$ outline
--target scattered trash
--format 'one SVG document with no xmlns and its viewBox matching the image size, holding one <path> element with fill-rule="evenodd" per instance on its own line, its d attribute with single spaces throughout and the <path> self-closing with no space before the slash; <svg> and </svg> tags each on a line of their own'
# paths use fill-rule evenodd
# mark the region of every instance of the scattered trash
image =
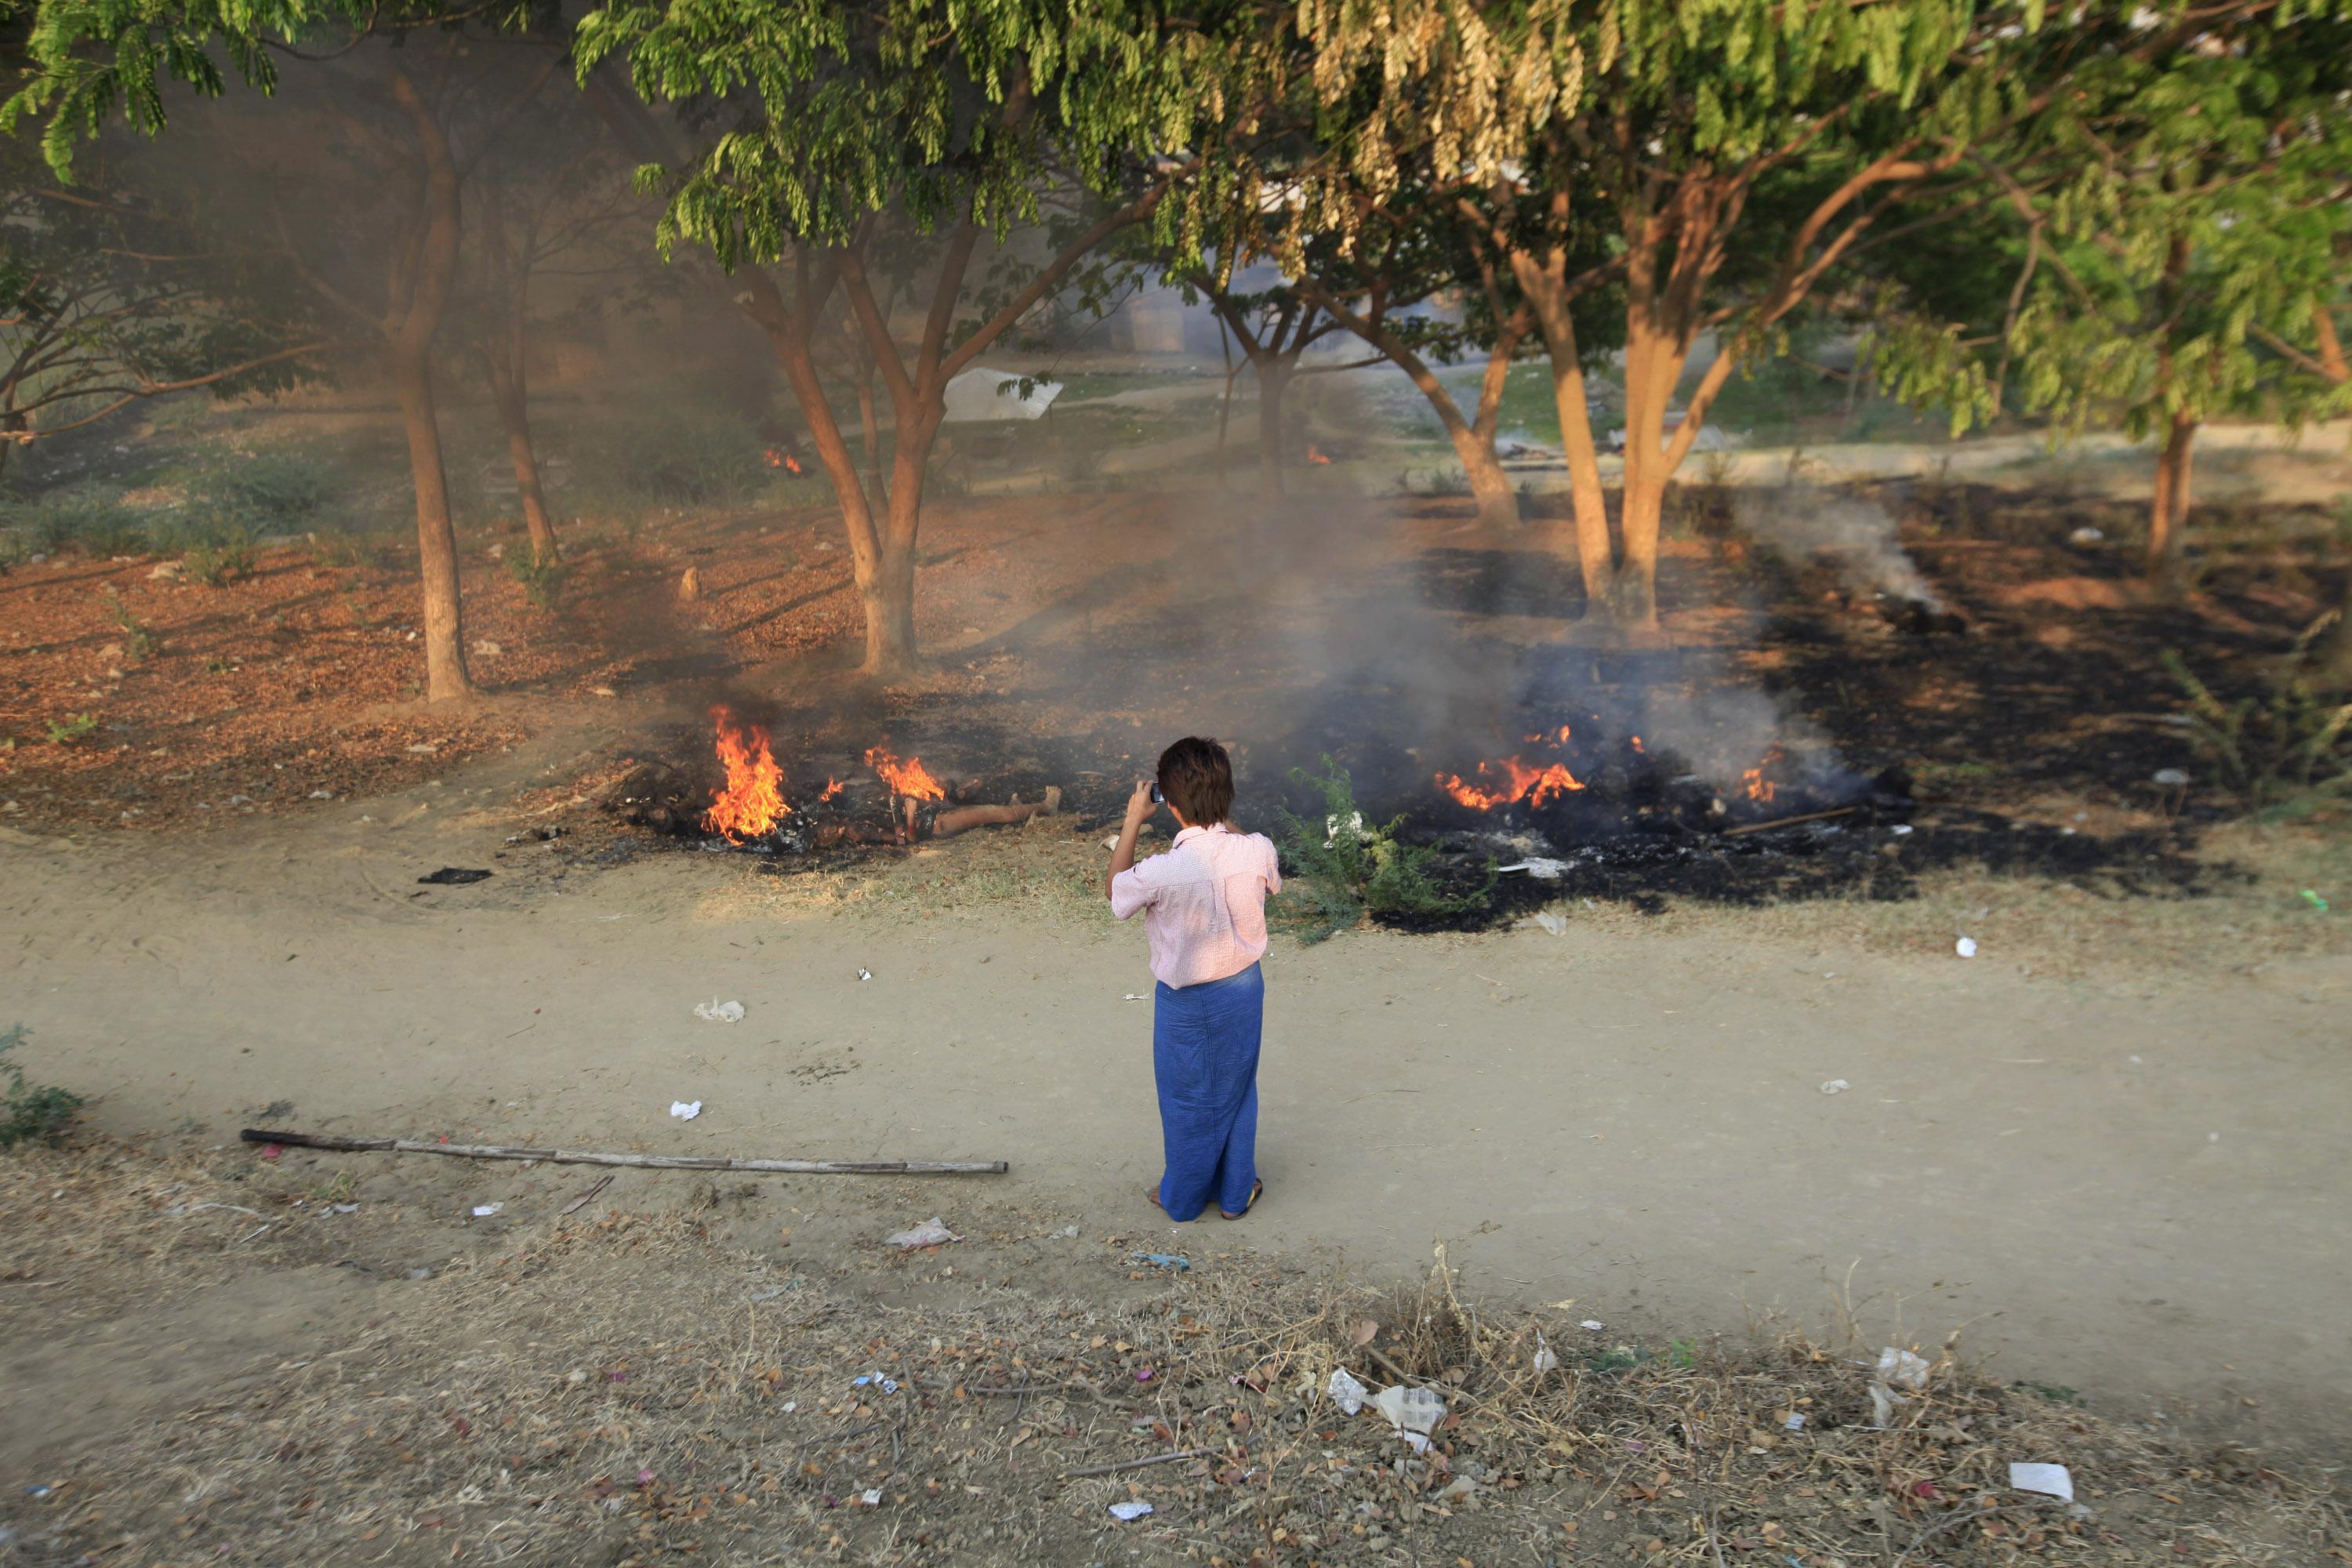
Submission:
<svg viewBox="0 0 2352 1568">
<path fill-rule="evenodd" d="M 1538 912 L 1531 917 L 1532 923 L 1540 929 L 1555 936 L 1565 935 L 1569 928 L 1569 922 L 1566 917 L 1556 912 L 1547 910 Z"/>
<path fill-rule="evenodd" d="M 1570 868 L 1570 862 L 1546 858 L 1531 857 L 1519 862 L 1496 868 L 1498 875 L 1523 871 L 1536 879 L 1548 881 L 1559 879 Z"/>
<path fill-rule="evenodd" d="M 332 791 L 322 788 L 309 792 L 308 798 L 314 800 L 331 800 L 335 798 Z M 482 874 L 488 876 L 487 871 Z"/>
<path fill-rule="evenodd" d="M 1977 955 L 1978 944 L 1972 937 L 1961 936 L 1956 942 L 1955 950 L 1958 957 L 1965 959 L 1970 959 Z"/>
<path fill-rule="evenodd" d="M 2184 771 L 2174 767 L 2157 770 L 2151 776 L 2152 782 L 2161 786 L 2168 788 L 2185 788 L 2190 784 L 2190 776 Z"/>
<path fill-rule="evenodd" d="M 693 1010 L 695 1016 L 708 1021 L 733 1023 L 741 1021 L 746 1013 L 743 1005 L 738 1001 L 721 1001 L 715 997 L 709 1002 L 697 1004 Z"/>
<path fill-rule="evenodd" d="M 432 1270 L 428 1268 L 415 1268 L 406 1271 L 405 1278 L 412 1281 L 422 1281 L 431 1278 Z"/>
<path fill-rule="evenodd" d="M 863 1505 L 868 1507 L 879 1507 L 883 1500 L 883 1492 L 878 1489 L 869 1489 L 860 1495 Z"/>
<path fill-rule="evenodd" d="M 1192 1267 L 1188 1258 L 1178 1255 L 1138 1251 L 1130 1255 L 1130 1260 L 1144 1262 L 1155 1268 L 1166 1268 L 1175 1272 L 1189 1272 Z"/>
<path fill-rule="evenodd" d="M 961 1237 L 949 1230 L 937 1215 L 923 1224 L 904 1231 L 893 1234 L 885 1238 L 885 1244 L 907 1249 L 942 1245 L 961 1240 Z"/>
<path fill-rule="evenodd" d="M 1353 1416 L 1360 1412 L 1368 1394 L 1368 1389 L 1343 1368 L 1334 1368 L 1327 1385 L 1327 1394 L 1346 1415 Z"/>
<path fill-rule="evenodd" d="M 1134 1380 L 1139 1383 L 1148 1383 L 1153 1380 L 1156 1374 L 1155 1370 L 1148 1365 L 1136 1370 L 1133 1374 Z"/>
<path fill-rule="evenodd" d="M 405 749 L 408 753 L 430 755 L 437 752 L 437 742 L 427 742 L 410 743 Z"/>
<path fill-rule="evenodd" d="M 598 685 L 590 688 L 591 695 L 604 699 L 612 699 L 617 696 L 616 690 L 609 685 Z"/>
<path fill-rule="evenodd" d="M 474 883 L 488 879 L 494 873 L 485 868 L 469 868 L 445 867 L 430 874 L 418 878 L 418 883 L 425 885 L 463 885 Z"/>
<path fill-rule="evenodd" d="M 1883 1348 L 1874 1370 L 1879 1379 L 1892 1384 L 1915 1391 L 1923 1390 L 1927 1385 L 1931 1364 L 1924 1358 L 1910 1351 L 1890 1346 Z"/>
<path fill-rule="evenodd" d="M 1787 1416 L 1782 1423 L 1783 1428 L 1793 1433 L 1802 1431 L 1807 1420 L 1807 1415 L 1802 1412 L 1795 1412 Z"/>
<path fill-rule="evenodd" d="M 785 1294 L 789 1287 L 783 1286 L 774 1286 L 753 1291 L 748 1294 L 747 1300 L 754 1305 L 779 1299 Z"/>
<path fill-rule="evenodd" d="M 1890 831 L 1896 836 L 1908 836 L 1915 831 L 1914 826 L 1909 824 L 1897 824 L 1892 826 Z"/>
<path fill-rule="evenodd" d="M 1600 1332 L 1604 1331 L 1604 1324 L 1599 1321 L 1591 1320 L 1585 1320 L 1579 1326 L 1587 1331 Z"/>
<path fill-rule="evenodd" d="M 2328 900 L 2311 889 L 2301 889 L 2299 895 L 2304 900 L 2321 912 L 2327 912 L 2330 908 Z"/>
<path fill-rule="evenodd" d="M 1430 1447 L 1430 1438 L 1424 1434 L 1409 1431 L 1399 1431 L 1396 1435 L 1408 1444 L 1416 1454 L 1427 1454 Z"/>
<path fill-rule="evenodd" d="M 1874 1426 L 1881 1430 L 1888 1427 L 1891 1422 L 1895 1405 L 1907 1403 L 1891 1393 L 1884 1384 L 1874 1380 L 1868 1384 L 1868 1391 L 1874 1405 Z"/>
<path fill-rule="evenodd" d="M 1824 1095 L 1833 1095 L 1846 1091 L 1852 1088 L 1850 1081 L 1841 1079 L 1835 1079 L 1822 1082 L 1819 1091 Z"/>
<path fill-rule="evenodd" d="M 275 1143 L 264 1143 L 258 1150 L 258 1157 L 265 1162 L 274 1163 L 281 1159 L 284 1152 L 284 1146 Z"/>
<path fill-rule="evenodd" d="M 360 1205 L 354 1203 L 331 1205 L 332 1212 L 339 1215 L 348 1215 L 357 1213 Z"/>
<path fill-rule="evenodd" d="M 1538 1377 L 1557 1369 L 1559 1363 L 1559 1357 L 1549 1345 L 1541 1332 L 1537 1331 L 1538 1349 L 1532 1360 L 1532 1370 Z"/>
<path fill-rule="evenodd" d="M 1129 1500 L 1108 1505 L 1108 1510 L 1112 1516 L 1123 1522 L 1129 1522 L 1154 1513 L 1154 1506 L 1149 1502 L 1138 1500 Z"/>
<path fill-rule="evenodd" d="M 1372 1400 L 1372 1405 L 1400 1431 L 1427 1435 L 1446 1418 L 1447 1411 L 1444 1400 L 1433 1391 L 1423 1388 L 1393 1385 L 1381 1391 Z"/>
<path fill-rule="evenodd" d="M 1122 1001 L 1129 1003 L 1150 1001 L 1150 997 L 1143 994 L 1129 993 L 1124 994 Z"/>
<path fill-rule="evenodd" d="M 37 1500 L 47 1498 L 53 1489 L 49 1485 L 35 1485 L 26 1489 L 26 1495 Z"/>
<path fill-rule="evenodd" d="M 899 1386 L 896 1381 L 877 1373 L 859 1375 L 853 1380 L 853 1387 L 877 1387 L 886 1395 L 897 1394 Z"/>
<path fill-rule="evenodd" d="M 861 967 L 856 972 L 856 978 L 861 982 L 870 981 L 873 977 L 870 971 Z"/>
<path fill-rule="evenodd" d="M 473 1217 L 491 1217 L 500 1213 L 503 1207 L 503 1203 L 495 1203 L 474 1206 L 471 1211 Z"/>
<path fill-rule="evenodd" d="M 477 641 L 473 651 L 479 656 L 495 658 L 500 656 L 503 650 L 500 645 L 494 641 L 485 639 Z"/>
<path fill-rule="evenodd" d="M 2088 547 L 2097 545 L 2105 540 L 2104 531 L 2096 527 L 2085 525 L 2076 528 L 2068 534 L 2068 542 L 2078 547 Z"/>
<path fill-rule="evenodd" d="M 1058 1234 L 1065 1238 L 1076 1238 L 1080 1234 L 1080 1227 L 1075 1224 L 1063 1228 Z"/>
<path fill-rule="evenodd" d="M 1334 848 L 1343 829 L 1359 844 L 1369 841 L 1363 817 L 1360 812 L 1351 812 L 1344 824 L 1337 815 L 1327 816 L 1326 824 L 1327 829 L 1326 848 Z"/>
<path fill-rule="evenodd" d="M 702 1101 L 673 1101 L 669 1109 L 669 1113 L 672 1117 L 685 1121 L 690 1121 L 698 1117 L 702 1109 Z"/>
<path fill-rule="evenodd" d="M 2074 1495 L 2070 1473 L 2066 1466 L 2052 1463 L 2012 1463 L 2009 1467 L 2010 1487 L 2013 1489 L 2050 1496 L 2072 1502 Z"/>
</svg>

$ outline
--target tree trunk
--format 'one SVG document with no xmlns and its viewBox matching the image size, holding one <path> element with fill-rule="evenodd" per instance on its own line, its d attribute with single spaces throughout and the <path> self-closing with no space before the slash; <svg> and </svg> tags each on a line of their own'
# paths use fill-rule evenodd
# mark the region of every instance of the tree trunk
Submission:
<svg viewBox="0 0 2352 1568">
<path fill-rule="evenodd" d="M 866 622 L 865 672 L 877 677 L 902 676 L 915 667 L 919 654 L 913 617 L 916 553 L 925 479 L 930 453 L 944 411 L 943 401 L 935 399 L 912 429 L 900 428 L 894 452 L 887 513 L 873 569 L 860 572 L 857 581 Z"/>
<path fill-rule="evenodd" d="M 1546 347 L 1565 463 L 1569 473 L 1580 569 L 1587 594 L 1587 615 L 1613 613 L 1617 586 L 1617 571 L 1579 344 L 1564 279 L 1564 261 L 1540 262 L 1523 251 L 1511 256 L 1513 273 L 1533 310 Z"/>
<path fill-rule="evenodd" d="M 2193 443 L 2200 422 L 2192 413 L 2184 410 L 2174 413 L 2168 426 L 2166 440 L 2158 458 L 2150 516 L 2147 569 L 2151 578 L 2168 581 L 2176 575 L 2179 563 L 2190 494 Z"/>
<path fill-rule="evenodd" d="M 1629 303 L 1625 361 L 1626 403 L 1620 527 L 1623 541 L 1623 564 L 1615 584 L 1614 613 L 1620 622 L 1638 631 L 1656 629 L 1655 573 L 1666 483 L 1670 470 L 1664 430 L 1665 414 L 1683 363 L 1671 338 L 1648 319 L 1647 312 Z"/>
<path fill-rule="evenodd" d="M 1475 502 L 1479 525 L 1488 528 L 1516 528 L 1520 521 L 1517 493 L 1498 459 L 1492 437 L 1458 424 L 1448 426 L 1448 436 L 1467 476 Z"/>
<path fill-rule="evenodd" d="M 518 374 L 499 369 L 494 363 L 490 374 L 493 395 L 507 437 L 520 502 L 535 563 L 544 565 L 560 559 L 559 542 L 545 501 L 528 417 L 527 395 Z"/>
<path fill-rule="evenodd" d="M 2352 562 L 2347 562 L 2345 590 L 2341 600 L 2336 624 L 2322 646 L 2319 665 L 2337 685 L 2352 685 Z"/>
<path fill-rule="evenodd" d="M 391 370 L 401 407 L 410 456 L 420 552 L 427 701 L 436 702 L 467 698 L 478 692 L 466 665 L 457 542 L 450 511 L 427 353 L 422 348 L 403 353 L 396 346 Z"/>
<path fill-rule="evenodd" d="M 1291 369 L 1266 356 L 1255 361 L 1259 385 L 1258 406 L 1258 461 L 1261 492 L 1268 499 L 1278 499 L 1285 493 L 1283 404 Z"/>
</svg>

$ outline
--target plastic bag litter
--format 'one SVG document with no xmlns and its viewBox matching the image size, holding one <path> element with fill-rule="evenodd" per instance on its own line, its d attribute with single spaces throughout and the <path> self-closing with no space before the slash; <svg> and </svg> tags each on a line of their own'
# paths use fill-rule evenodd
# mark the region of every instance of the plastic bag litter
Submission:
<svg viewBox="0 0 2352 1568">
<path fill-rule="evenodd" d="M 730 1023 L 740 1022 L 746 1014 L 743 1005 L 738 1001 L 720 1001 L 715 996 L 710 1002 L 696 1004 L 693 1010 L 695 1016 L 709 1021 Z"/>
<path fill-rule="evenodd" d="M 1532 924 L 1554 936 L 1565 935 L 1569 928 L 1569 922 L 1566 917 L 1552 911 L 1538 911 L 1531 918 Z"/>
<path fill-rule="evenodd" d="M 1820 1087 L 1820 1092 L 1825 1095 L 1834 1095 L 1851 1089 L 1852 1084 L 1842 1078 L 1825 1081 Z"/>
<path fill-rule="evenodd" d="M 1532 1371 L 1539 1376 L 1558 1369 L 1559 1363 L 1558 1355 L 1549 1346 L 1538 1330 L 1538 1349 L 1532 1360 Z"/>
<path fill-rule="evenodd" d="M 1519 862 L 1496 868 L 1498 874 L 1523 872 L 1537 879 L 1548 881 L 1559 879 L 1570 868 L 1568 862 L 1549 858 L 1531 857 Z"/>
<path fill-rule="evenodd" d="M 1130 1254 L 1129 1261 L 1145 1263 L 1156 1268 L 1168 1269 L 1174 1272 L 1190 1272 L 1192 1266 L 1188 1258 L 1179 1255 L 1139 1251 Z"/>
<path fill-rule="evenodd" d="M 1806 1424 L 1807 1415 L 1802 1412 L 1794 1412 L 1784 1418 L 1782 1425 L 1785 1429 L 1793 1432 L 1801 1431 Z"/>
<path fill-rule="evenodd" d="M 1593 1320 L 1585 1320 L 1579 1326 L 1587 1331 L 1597 1332 L 1604 1331 L 1604 1325 L 1601 1321 Z"/>
<path fill-rule="evenodd" d="M 471 1210 L 472 1217 L 491 1217 L 499 1214 L 503 1208 L 502 1202 L 487 1205 L 476 1205 Z"/>
<path fill-rule="evenodd" d="M 1327 1394 L 1344 1414 L 1352 1416 L 1360 1413 L 1365 1402 L 1368 1391 L 1365 1386 L 1344 1369 L 1334 1368 L 1327 1386 Z"/>
<path fill-rule="evenodd" d="M 962 1240 L 961 1237 L 949 1230 L 937 1215 L 923 1224 L 905 1231 L 893 1234 L 885 1238 L 885 1244 L 907 1249 L 940 1245 Z"/>
<path fill-rule="evenodd" d="M 2074 1495 L 2069 1470 L 2066 1466 L 2051 1463 L 2012 1463 L 2009 1467 L 2010 1487 L 2013 1489 L 2054 1497 L 2071 1502 Z"/>
<path fill-rule="evenodd" d="M 1973 958 L 1977 954 L 1978 945 L 1973 938 L 1963 936 L 1956 940 L 1955 950 L 1958 956 L 1964 959 Z"/>
<path fill-rule="evenodd" d="M 1123 1522 L 1130 1522 L 1153 1513 L 1155 1509 L 1151 1503 L 1139 1500 L 1131 1500 L 1108 1505 L 1108 1510 L 1112 1516 Z"/>
<path fill-rule="evenodd" d="M 1883 1383 L 1874 1380 L 1868 1384 L 1868 1391 L 1873 1403 L 1874 1426 L 1880 1429 L 1887 1428 L 1891 1423 L 1895 1406 L 1908 1403 L 1894 1394 Z"/>
<path fill-rule="evenodd" d="M 1874 1370 L 1877 1377 L 1889 1384 L 1915 1391 L 1922 1390 L 1927 1386 L 1931 1364 L 1924 1358 L 1910 1351 L 1889 1346 L 1882 1349 Z"/>
<path fill-rule="evenodd" d="M 868 1489 L 861 1494 L 862 1504 L 866 1507 L 879 1507 L 883 1500 L 883 1492 L 878 1489 Z"/>
<path fill-rule="evenodd" d="M 1401 1430 L 1396 1434 L 1402 1438 L 1418 1454 L 1426 1454 L 1429 1450 L 1431 1440 L 1427 1435 L 1412 1431 Z"/>
<path fill-rule="evenodd" d="M 692 1120 L 699 1115 L 702 1108 L 702 1102 L 697 1100 L 692 1102 L 674 1101 L 669 1109 L 669 1115 L 675 1118 L 687 1121 Z"/>
<path fill-rule="evenodd" d="M 1372 1405 L 1400 1431 L 1424 1434 L 1431 1432 L 1446 1418 L 1447 1411 L 1444 1399 L 1429 1389 L 1395 1385 L 1381 1390 L 1372 1400 Z"/>
</svg>

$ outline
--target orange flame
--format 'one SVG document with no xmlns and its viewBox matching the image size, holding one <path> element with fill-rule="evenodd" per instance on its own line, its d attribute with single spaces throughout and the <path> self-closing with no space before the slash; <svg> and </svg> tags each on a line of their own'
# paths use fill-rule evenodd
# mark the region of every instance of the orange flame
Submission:
<svg viewBox="0 0 2352 1568">
<path fill-rule="evenodd" d="M 772 469 L 781 468 L 795 476 L 803 473 L 803 468 L 792 454 L 779 447 L 768 447 L 763 454 L 764 465 Z"/>
<path fill-rule="evenodd" d="M 1563 723 L 1556 733 L 1543 732 L 1533 733 L 1524 737 L 1529 743 L 1565 745 L 1571 737 L 1571 726 Z"/>
<path fill-rule="evenodd" d="M 1646 755 L 1646 751 L 1641 737 L 1634 735 L 1631 737 L 1631 748 L 1638 754 Z"/>
<path fill-rule="evenodd" d="M 1473 775 L 1486 784 L 1473 784 L 1458 774 L 1437 774 L 1436 784 L 1456 803 L 1485 812 L 1524 800 L 1529 806 L 1539 807 L 1559 795 L 1586 787 L 1562 764 L 1556 763 L 1541 767 L 1527 764 L 1515 756 L 1504 762 L 1480 762 Z M 1495 771 L 1506 775 L 1497 781 L 1490 777 Z"/>
<path fill-rule="evenodd" d="M 791 454 L 785 454 L 783 466 L 788 472 L 795 476 L 801 475 L 803 471 L 803 466 Z"/>
<path fill-rule="evenodd" d="M 782 771 L 773 759 L 767 731 L 757 725 L 739 729 L 724 706 L 711 710 L 716 732 L 716 752 L 726 771 L 726 783 L 702 817 L 706 828 L 740 844 L 768 832 L 790 808 L 780 793 Z"/>
<path fill-rule="evenodd" d="M 922 765 L 919 758 L 899 759 L 884 746 L 877 745 L 865 752 L 865 761 L 889 786 L 895 795 L 915 799 L 945 800 L 945 789 Z"/>
<path fill-rule="evenodd" d="M 1319 448 L 1310 445 L 1307 451 L 1307 460 L 1310 464 L 1328 466 L 1332 459 L 1320 452 Z"/>
<path fill-rule="evenodd" d="M 819 797 L 819 804 L 829 802 L 840 795 L 845 786 L 839 781 L 829 775 L 826 785 Z"/>
<path fill-rule="evenodd" d="M 1785 759 L 1787 752 L 1780 747 L 1773 744 L 1756 767 L 1744 770 L 1741 776 L 1742 786 L 1748 798 L 1759 803 L 1771 803 L 1777 796 L 1777 783 L 1764 776 L 1765 772 Z"/>
</svg>

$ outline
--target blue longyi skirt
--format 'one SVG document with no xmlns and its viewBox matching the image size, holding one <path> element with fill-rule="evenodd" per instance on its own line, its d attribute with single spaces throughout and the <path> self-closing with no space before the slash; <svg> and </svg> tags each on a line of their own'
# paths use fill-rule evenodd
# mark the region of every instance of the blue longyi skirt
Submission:
<svg viewBox="0 0 2352 1568">
<path fill-rule="evenodd" d="M 1265 987 L 1261 966 L 1256 964 L 1225 979 L 1177 988 L 1160 983 L 1156 986 L 1153 1038 L 1155 1077 L 1162 1122 L 1165 1166 L 1160 1187 L 1161 1206 L 1175 1221 L 1193 1220 L 1213 1201 L 1227 1214 L 1245 1211 L 1256 1176 L 1253 1156 L 1257 1119 L 1256 1076 L 1261 1046 Z"/>
</svg>

